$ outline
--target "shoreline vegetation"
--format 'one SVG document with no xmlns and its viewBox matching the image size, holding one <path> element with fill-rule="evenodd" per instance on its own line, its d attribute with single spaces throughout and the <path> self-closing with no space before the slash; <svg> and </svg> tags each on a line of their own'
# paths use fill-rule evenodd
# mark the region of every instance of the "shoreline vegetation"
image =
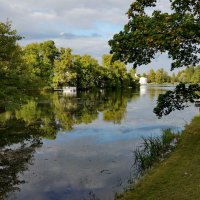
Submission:
<svg viewBox="0 0 200 200">
<path fill-rule="evenodd" d="M 161 136 L 155 137 L 151 136 L 146 138 L 144 137 L 142 138 L 143 142 L 141 145 L 134 150 L 135 161 L 134 163 L 137 167 L 138 170 L 141 175 L 143 174 L 155 164 L 155 163 L 165 159 L 166 156 L 174 150 L 180 138 L 180 134 L 178 133 L 173 133 L 170 129 L 166 129 L 162 132 Z"/>
<path fill-rule="evenodd" d="M 166 159 L 159 159 L 162 157 L 158 156 L 156 160 L 154 156 L 155 163 L 154 163 L 152 168 L 148 165 L 150 169 L 146 171 L 144 175 L 140 178 L 136 184 L 130 185 L 128 189 L 127 188 L 123 194 L 117 195 L 116 199 L 119 200 L 139 200 L 143 199 L 148 200 L 190 200 L 199 199 L 200 189 L 200 170 L 199 166 L 200 162 L 200 114 L 199 116 L 194 117 L 191 123 L 187 124 L 182 132 L 182 135 L 178 134 L 178 142 L 177 146 L 173 152 L 167 155 Z M 168 141 L 174 138 L 172 133 L 171 135 L 167 129 L 168 134 L 164 133 L 160 138 L 167 135 Z M 149 138 L 144 140 L 145 143 L 152 142 L 151 138 Z M 141 153 L 145 148 L 139 152 Z M 144 151 L 143 154 L 144 157 Z"/>
</svg>

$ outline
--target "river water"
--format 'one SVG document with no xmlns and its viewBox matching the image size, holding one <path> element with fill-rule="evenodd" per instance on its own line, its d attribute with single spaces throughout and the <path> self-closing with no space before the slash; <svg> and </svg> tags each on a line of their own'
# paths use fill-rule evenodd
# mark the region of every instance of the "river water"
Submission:
<svg viewBox="0 0 200 200">
<path fill-rule="evenodd" d="M 183 129 L 185 124 L 191 120 L 198 112 L 197 108 L 191 106 L 183 111 L 175 111 L 171 115 L 158 119 L 153 112 L 153 108 L 156 103 L 157 95 L 173 87 L 146 86 L 136 91 L 131 90 L 127 91 L 109 92 L 101 91 L 94 93 L 81 93 L 74 96 L 65 96 L 59 93 L 47 94 L 31 98 L 28 103 L 22 106 L 13 112 L 7 112 L 0 115 L 1 126 L 0 131 L 0 198 L 4 199 L 35 200 L 110 200 L 114 199 L 115 194 L 123 191 L 129 183 L 130 178 L 134 176 L 133 158 L 133 150 L 141 143 L 141 137 L 154 136 L 160 135 L 163 129 L 171 128 L 174 131 L 179 131 Z"/>
</svg>

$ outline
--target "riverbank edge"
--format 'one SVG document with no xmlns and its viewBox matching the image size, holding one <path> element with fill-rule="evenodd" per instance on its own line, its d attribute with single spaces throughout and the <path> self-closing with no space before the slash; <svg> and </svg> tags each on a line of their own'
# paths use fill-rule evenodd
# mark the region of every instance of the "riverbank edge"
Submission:
<svg viewBox="0 0 200 200">
<path fill-rule="evenodd" d="M 186 126 L 180 138 L 180 141 L 175 150 L 164 160 L 154 165 L 154 167 L 147 172 L 135 185 L 131 185 L 129 189 L 118 197 L 117 199 L 124 200 L 170 200 L 190 200 L 199 199 L 200 189 L 200 115 L 198 115 Z"/>
</svg>

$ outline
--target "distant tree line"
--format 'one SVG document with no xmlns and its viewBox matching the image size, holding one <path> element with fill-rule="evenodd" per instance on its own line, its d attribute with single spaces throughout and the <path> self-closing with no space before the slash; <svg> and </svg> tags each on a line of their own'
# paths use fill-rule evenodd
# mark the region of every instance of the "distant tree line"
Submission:
<svg viewBox="0 0 200 200">
<path fill-rule="evenodd" d="M 176 79 L 179 81 L 177 82 L 190 83 L 200 83 L 200 66 L 195 66 L 197 67 L 189 66 L 191 67 L 187 67 L 186 69 L 179 72 L 178 73 L 176 76 Z"/>
<path fill-rule="evenodd" d="M 177 74 L 173 73 L 170 75 L 162 68 L 159 69 L 155 71 L 152 69 L 151 68 L 147 74 L 144 73 L 142 76 L 146 77 L 149 84 L 150 83 L 162 84 L 165 83 L 192 83 L 197 84 L 195 83 L 200 83 L 200 66 L 188 66 L 187 68 L 178 72 Z"/>
</svg>

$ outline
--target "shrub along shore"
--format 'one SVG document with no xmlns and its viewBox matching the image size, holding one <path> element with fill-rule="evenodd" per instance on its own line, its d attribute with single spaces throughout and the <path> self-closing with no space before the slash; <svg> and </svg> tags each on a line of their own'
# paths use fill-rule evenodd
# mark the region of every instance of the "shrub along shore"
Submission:
<svg viewBox="0 0 200 200">
<path fill-rule="evenodd" d="M 190 124 L 186 125 L 185 129 L 180 137 L 179 142 L 175 150 L 162 161 L 158 162 L 140 179 L 136 185 L 131 186 L 129 190 L 122 194 L 116 199 L 127 200 L 163 200 L 190 200 L 199 199 L 200 189 L 200 115 L 195 117 Z"/>
</svg>

